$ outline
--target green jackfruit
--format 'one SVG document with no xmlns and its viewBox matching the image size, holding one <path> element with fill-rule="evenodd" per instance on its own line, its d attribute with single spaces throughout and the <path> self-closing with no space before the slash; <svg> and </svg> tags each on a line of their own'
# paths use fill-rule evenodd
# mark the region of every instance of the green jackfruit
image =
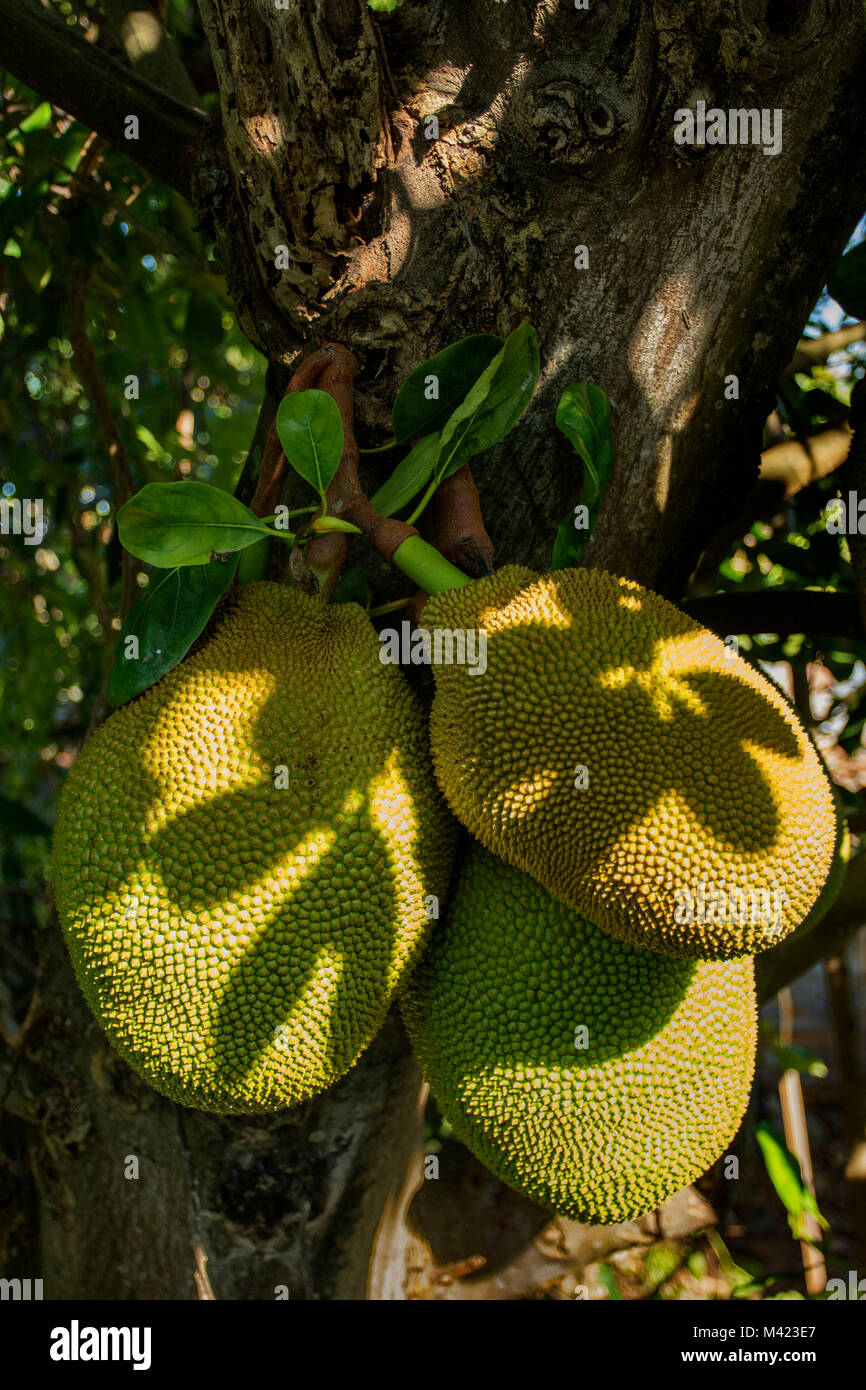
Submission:
<svg viewBox="0 0 866 1390">
<path fill-rule="evenodd" d="M 424 711 L 398 669 L 381 665 L 376 634 L 362 610 L 353 604 L 332 606 L 275 583 L 253 583 L 230 595 L 201 646 L 153 689 L 111 716 L 76 761 L 60 798 L 53 856 L 56 902 L 79 984 L 111 1044 L 152 1087 L 188 1106 L 228 1113 L 271 1110 L 297 1103 L 331 1084 L 351 1067 L 377 1031 L 426 934 L 432 903 L 446 891 L 452 851 L 452 824 L 432 776 Z"/>
<path fill-rule="evenodd" d="M 659 596 L 599 570 L 567 570 L 543 577 L 513 566 L 456 590 L 438 593 L 425 604 L 422 619 L 435 653 L 435 629 L 486 630 L 486 671 L 466 664 L 434 665 L 436 692 L 430 721 L 436 773 L 452 810 L 477 839 L 510 863 L 533 875 L 562 901 L 620 939 L 676 956 L 719 959 L 754 953 L 778 943 L 804 919 L 822 890 L 833 860 L 837 823 L 831 790 L 820 759 L 787 701 L 773 685 L 712 634 Z"/>
<path fill-rule="evenodd" d="M 459 869 L 450 907 L 401 997 L 402 1014 L 426 1079 L 457 1136 L 503 1181 L 555 1212 L 592 1224 L 627 1221 L 648 1212 L 697 1178 L 725 1152 L 746 1110 L 755 1060 L 757 1024 L 752 959 L 718 962 L 677 960 L 619 942 L 569 911 L 534 880 L 474 844 Z"/>
</svg>

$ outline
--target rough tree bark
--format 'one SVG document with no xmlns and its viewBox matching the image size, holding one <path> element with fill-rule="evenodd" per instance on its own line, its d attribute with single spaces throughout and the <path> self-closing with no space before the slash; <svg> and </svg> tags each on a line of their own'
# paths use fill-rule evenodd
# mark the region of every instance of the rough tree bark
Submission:
<svg viewBox="0 0 866 1390">
<path fill-rule="evenodd" d="M 175 186 L 190 187 L 199 219 L 212 235 L 245 331 L 273 365 L 260 436 L 298 351 L 328 338 L 349 344 L 360 363 L 357 408 L 361 444 L 383 441 L 397 384 L 426 354 L 471 331 L 507 332 L 527 317 L 538 329 L 543 371 L 534 405 L 506 444 L 479 459 L 475 474 L 499 561 L 548 563 L 555 526 L 580 497 L 574 455 L 551 425 L 558 393 L 571 381 L 592 380 L 611 396 L 619 462 L 586 559 L 680 596 L 703 547 L 755 484 L 770 386 L 789 361 L 808 311 L 862 210 L 866 143 L 850 136 L 866 117 L 866 49 L 860 0 L 606 0 L 580 10 L 559 0 L 430 0 L 378 20 L 360 0 L 198 0 L 219 84 L 220 113 L 207 127 L 181 106 Z M 27 1119 L 38 1194 L 46 1297 L 193 1297 L 191 1247 L 203 1244 L 217 1297 L 269 1298 L 284 1283 L 293 1298 L 361 1298 L 376 1223 L 417 1145 L 417 1072 L 394 1021 L 344 1082 L 312 1105 L 281 1117 L 225 1120 L 177 1111 L 144 1088 L 109 1054 L 77 995 L 55 931 L 47 947 L 40 1001 L 12 1095 L 17 1113 Z M 166 128 L 153 120 L 152 88 L 102 68 L 101 100 L 75 88 L 76 52 L 51 56 L 50 44 L 39 49 L 39 90 L 117 139 L 109 95 L 143 116 L 138 159 L 166 172 Z M 782 110 L 784 147 L 776 157 L 754 147 L 687 147 L 673 142 L 674 112 L 702 100 L 710 106 Z M 41 17 L 25 0 L 0 0 L 12 39 Z M 138 1183 L 122 1178 L 126 1154 L 142 1156 Z M 6 63 L 26 77 L 36 58 L 13 52 Z M 723 398 L 729 376 L 739 380 L 739 400 Z M 288 247 L 289 269 L 276 269 L 279 247 Z M 579 246 L 587 249 L 588 269 L 575 266 Z"/>
</svg>

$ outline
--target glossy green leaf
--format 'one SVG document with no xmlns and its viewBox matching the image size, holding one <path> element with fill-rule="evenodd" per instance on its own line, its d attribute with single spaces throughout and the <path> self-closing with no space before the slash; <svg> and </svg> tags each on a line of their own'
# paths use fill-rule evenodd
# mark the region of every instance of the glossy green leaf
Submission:
<svg viewBox="0 0 866 1390">
<path fill-rule="evenodd" d="M 120 509 L 117 517 L 119 538 L 129 552 L 145 562 L 164 568 L 207 564 L 213 556 L 241 550 L 269 533 L 269 528 L 251 513 L 248 508 L 230 494 L 207 484 L 193 481 L 164 484 L 149 483 Z"/>
<path fill-rule="evenodd" d="M 478 334 L 470 336 L 448 346 L 413 370 L 398 392 L 392 412 L 392 426 L 395 440 L 398 444 L 439 431 L 476 380 L 503 347 L 503 340 L 496 335 Z"/>
<path fill-rule="evenodd" d="M 284 397 L 277 411 L 276 422 L 277 433 L 288 460 L 297 473 L 314 488 L 321 498 L 338 468 L 344 445 L 344 432 L 338 405 L 328 393 L 314 388 L 300 392 L 293 392 Z"/>
<path fill-rule="evenodd" d="M 143 595 L 130 612 L 121 630 L 117 652 L 109 681 L 108 702 L 115 708 L 147 689 L 178 664 L 204 629 L 219 599 L 232 581 L 237 565 L 237 555 L 226 559 L 154 574 Z"/>
<path fill-rule="evenodd" d="M 779 1197 L 788 1212 L 789 1225 L 796 1239 L 802 1239 L 804 1232 L 804 1217 L 810 1214 L 824 1230 L 829 1229 L 828 1224 L 819 1211 L 815 1198 L 803 1181 L 801 1169 L 796 1158 L 787 1147 L 783 1138 L 774 1127 L 765 1122 L 760 1122 L 756 1127 L 756 1136 L 768 1174 Z"/>
<path fill-rule="evenodd" d="M 566 388 L 561 395 L 556 414 L 556 426 L 570 441 L 583 462 L 586 472 L 584 488 L 587 503 L 591 505 L 600 501 L 611 475 L 614 456 L 614 445 L 609 401 L 603 390 L 589 383 L 576 383 Z"/>
<path fill-rule="evenodd" d="M 866 319 L 866 241 L 863 241 L 845 253 L 836 266 L 828 282 L 828 290 L 831 297 L 837 301 L 848 315 L 856 319 Z"/>
<path fill-rule="evenodd" d="M 437 460 L 434 466 L 434 477 L 439 482 L 450 476 L 473 456 L 497 443 L 506 436 L 528 405 L 534 391 L 539 371 L 538 345 L 534 327 L 524 322 L 506 340 L 502 348 L 485 369 L 442 429 Z"/>
<path fill-rule="evenodd" d="M 559 400 L 556 415 L 556 427 L 568 438 L 584 465 L 584 502 L 564 519 L 557 530 L 551 568 L 556 570 L 575 565 L 579 562 L 601 507 L 613 469 L 614 445 L 609 400 L 601 389 L 589 383 L 575 383 L 565 388 Z"/>
<path fill-rule="evenodd" d="M 432 475 L 439 448 L 439 433 L 423 437 L 397 466 L 387 480 L 370 499 L 372 507 L 382 516 L 390 517 L 409 503 L 412 499 L 428 482 Z"/>
</svg>

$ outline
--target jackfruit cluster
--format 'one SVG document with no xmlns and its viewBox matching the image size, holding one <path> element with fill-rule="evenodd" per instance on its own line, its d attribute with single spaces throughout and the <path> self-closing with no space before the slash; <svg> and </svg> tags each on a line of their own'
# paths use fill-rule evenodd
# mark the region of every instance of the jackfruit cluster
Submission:
<svg viewBox="0 0 866 1390">
<path fill-rule="evenodd" d="M 465 587 L 436 594 L 425 605 L 421 619 L 427 631 L 481 629 L 487 633 L 486 669 L 482 675 L 463 664 L 437 665 L 430 728 L 436 774 L 450 807 L 475 838 L 506 861 L 532 875 L 561 901 L 618 939 L 678 957 L 712 959 L 751 955 L 778 943 L 807 916 L 828 876 L 838 836 L 832 790 L 817 753 L 783 694 L 724 643 L 660 596 L 605 572 L 576 568 L 541 577 L 524 568 L 509 567 Z"/>
<path fill-rule="evenodd" d="M 590 1224 L 627 1221 L 649 1212 L 700 1175 L 722 1155 L 739 1126 L 748 1101 L 756 1051 L 756 1006 L 751 959 L 718 962 L 678 960 L 618 941 L 558 902 L 534 879 L 473 844 L 460 867 L 449 910 L 401 996 L 402 1015 L 424 1073 L 455 1133 L 503 1182 L 559 1213 Z"/>
<path fill-rule="evenodd" d="M 417 956 L 450 873 L 454 831 L 432 775 L 425 711 L 397 668 L 382 666 L 375 632 L 360 607 L 330 604 L 274 583 L 252 583 L 233 591 L 199 648 L 149 692 L 109 717 L 73 766 L 59 802 L 53 857 L 56 902 L 77 979 L 109 1042 L 154 1089 L 188 1106 L 228 1113 L 270 1110 L 298 1103 L 331 1084 L 350 1068 L 379 1029 L 395 993 Z"/>
</svg>

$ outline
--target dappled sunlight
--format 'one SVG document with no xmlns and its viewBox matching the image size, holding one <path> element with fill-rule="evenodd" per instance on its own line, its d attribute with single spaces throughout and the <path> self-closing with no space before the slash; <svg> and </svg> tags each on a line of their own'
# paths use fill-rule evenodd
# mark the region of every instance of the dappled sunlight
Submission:
<svg viewBox="0 0 866 1390">
<path fill-rule="evenodd" d="M 675 890 L 702 880 L 768 890 L 777 885 L 787 894 L 781 936 L 806 916 L 827 874 L 835 838 L 834 807 L 816 755 L 781 695 L 714 637 L 656 596 L 595 572 L 527 581 L 526 570 L 497 578 L 501 607 L 482 590 L 477 612 L 488 633 L 486 674 L 474 682 L 459 668 L 439 668 L 433 718 L 437 770 L 462 821 L 489 848 L 536 877 L 564 900 L 625 940 L 636 934 L 658 949 L 686 949 L 696 932 L 675 919 Z"/>
<path fill-rule="evenodd" d="M 360 613 L 330 608 L 273 585 L 239 591 L 203 648 L 148 695 L 119 711 L 92 742 L 71 786 L 82 789 L 76 810 L 64 804 L 70 863 L 84 862 L 74 880 L 61 874 L 58 899 L 76 967 L 109 1040 L 151 1084 L 185 1103 L 225 1112 L 274 1109 L 327 1087 L 350 1067 L 378 1029 L 429 928 L 428 895 L 444 894 L 452 831 L 433 784 L 422 713 L 399 673 L 381 667 L 375 634 Z M 309 642 L 320 656 L 318 670 L 299 655 Z M 291 660 L 303 674 L 303 686 L 289 676 Z M 291 614 L 291 633 L 276 623 Z"/>
</svg>

